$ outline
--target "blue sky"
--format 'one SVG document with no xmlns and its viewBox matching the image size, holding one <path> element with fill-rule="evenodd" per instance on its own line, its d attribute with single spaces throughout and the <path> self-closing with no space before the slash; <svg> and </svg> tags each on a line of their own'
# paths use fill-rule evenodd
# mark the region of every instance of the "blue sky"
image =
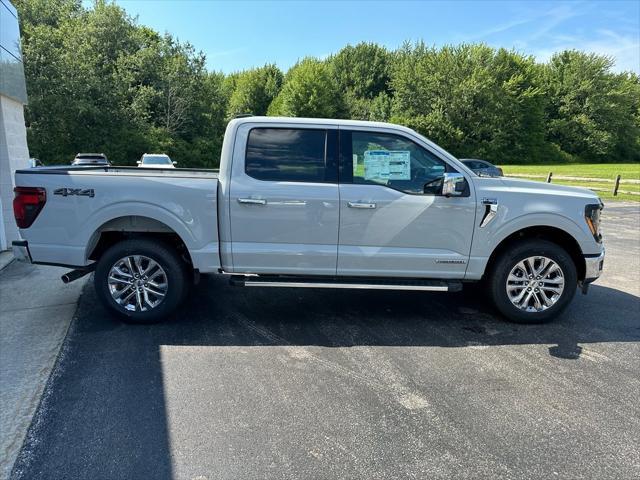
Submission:
<svg viewBox="0 0 640 480">
<path fill-rule="evenodd" d="M 484 42 L 492 46 L 512 48 L 545 61 L 556 51 L 572 47 L 615 57 L 617 71 L 630 70 L 640 73 L 640 0 L 592 2 L 502 1 L 498 2 L 466 1 L 324 1 L 308 2 L 284 1 L 116 0 L 118 4 L 141 23 L 189 42 L 207 55 L 207 68 L 227 73 L 273 62 L 285 70 L 304 56 L 325 57 L 347 44 L 368 40 L 394 49 L 406 41 L 422 40 L 431 45 L 457 44 L 463 42 Z"/>
</svg>

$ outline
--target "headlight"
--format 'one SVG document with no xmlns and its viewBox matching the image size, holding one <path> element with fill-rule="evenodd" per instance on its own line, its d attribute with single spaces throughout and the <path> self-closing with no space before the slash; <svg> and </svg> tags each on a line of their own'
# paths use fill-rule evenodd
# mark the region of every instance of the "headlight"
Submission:
<svg viewBox="0 0 640 480">
<path fill-rule="evenodd" d="M 600 228 L 601 212 L 604 206 L 601 202 L 597 204 L 592 204 L 586 205 L 585 210 L 585 220 L 596 242 L 601 243 L 602 239 L 602 236 L 600 232 Z"/>
</svg>

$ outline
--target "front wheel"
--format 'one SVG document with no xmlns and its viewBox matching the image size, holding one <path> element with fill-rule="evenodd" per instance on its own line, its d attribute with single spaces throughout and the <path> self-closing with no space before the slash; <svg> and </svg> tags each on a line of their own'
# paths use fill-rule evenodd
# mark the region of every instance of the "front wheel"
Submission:
<svg viewBox="0 0 640 480">
<path fill-rule="evenodd" d="M 109 248 L 98 261 L 94 278 L 96 292 L 104 305 L 121 316 L 123 320 L 132 323 L 153 323 L 163 319 L 175 311 L 186 294 L 188 286 L 187 267 L 174 249 L 162 242 L 145 239 L 123 240 Z"/>
<path fill-rule="evenodd" d="M 510 320 L 519 323 L 540 323 L 552 320 L 569 304 L 575 293 L 577 285 L 577 276 L 576 267 L 570 255 L 561 247 L 554 243 L 543 240 L 529 240 L 512 246 L 499 257 L 491 273 L 489 285 L 492 298 L 498 310 Z"/>
</svg>

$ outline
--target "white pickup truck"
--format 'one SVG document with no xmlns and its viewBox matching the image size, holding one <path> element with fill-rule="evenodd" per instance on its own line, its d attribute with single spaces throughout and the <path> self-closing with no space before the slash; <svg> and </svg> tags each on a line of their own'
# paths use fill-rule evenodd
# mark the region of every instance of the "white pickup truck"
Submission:
<svg viewBox="0 0 640 480">
<path fill-rule="evenodd" d="M 392 124 L 339 120 L 259 117 L 233 119 L 226 130 L 219 171 L 114 167 L 44 167 L 16 171 L 14 210 L 22 239 L 12 243 L 15 256 L 34 263 L 69 266 L 73 270 L 62 277 L 68 282 L 94 270 L 95 287 L 102 303 L 131 322 L 156 322 L 175 311 L 200 273 L 228 274 L 232 283 L 243 286 L 388 289 L 401 290 L 458 291 L 465 282 L 483 281 L 497 308 L 506 318 L 519 322 L 540 322 L 553 318 L 570 302 L 578 286 L 585 290 L 602 272 L 604 252 L 599 226 L 602 201 L 590 190 L 535 182 L 478 176 L 450 154 L 413 130 Z"/>
</svg>

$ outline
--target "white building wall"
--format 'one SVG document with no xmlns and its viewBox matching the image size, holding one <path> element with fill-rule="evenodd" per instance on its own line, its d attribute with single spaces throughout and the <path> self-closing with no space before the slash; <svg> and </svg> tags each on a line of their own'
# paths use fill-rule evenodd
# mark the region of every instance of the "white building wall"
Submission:
<svg viewBox="0 0 640 480">
<path fill-rule="evenodd" d="M 27 167 L 29 154 L 27 146 L 23 107 L 27 102 L 25 79 L 20 44 L 20 34 L 17 10 L 12 4 L 10 0 L 0 0 L 0 160 L 0 251 L 8 248 L 12 240 L 19 239 L 19 233 L 13 215 L 13 206 L 14 170 Z"/>
<path fill-rule="evenodd" d="M 19 233 L 14 220 L 12 204 L 13 200 L 14 170 L 28 167 L 29 154 L 27 144 L 23 107 L 21 103 L 0 94 L 0 209 L 0 227 L 3 231 L 0 235 L 0 250 L 4 250 L 10 245 L 11 241 L 19 238 Z"/>
</svg>

